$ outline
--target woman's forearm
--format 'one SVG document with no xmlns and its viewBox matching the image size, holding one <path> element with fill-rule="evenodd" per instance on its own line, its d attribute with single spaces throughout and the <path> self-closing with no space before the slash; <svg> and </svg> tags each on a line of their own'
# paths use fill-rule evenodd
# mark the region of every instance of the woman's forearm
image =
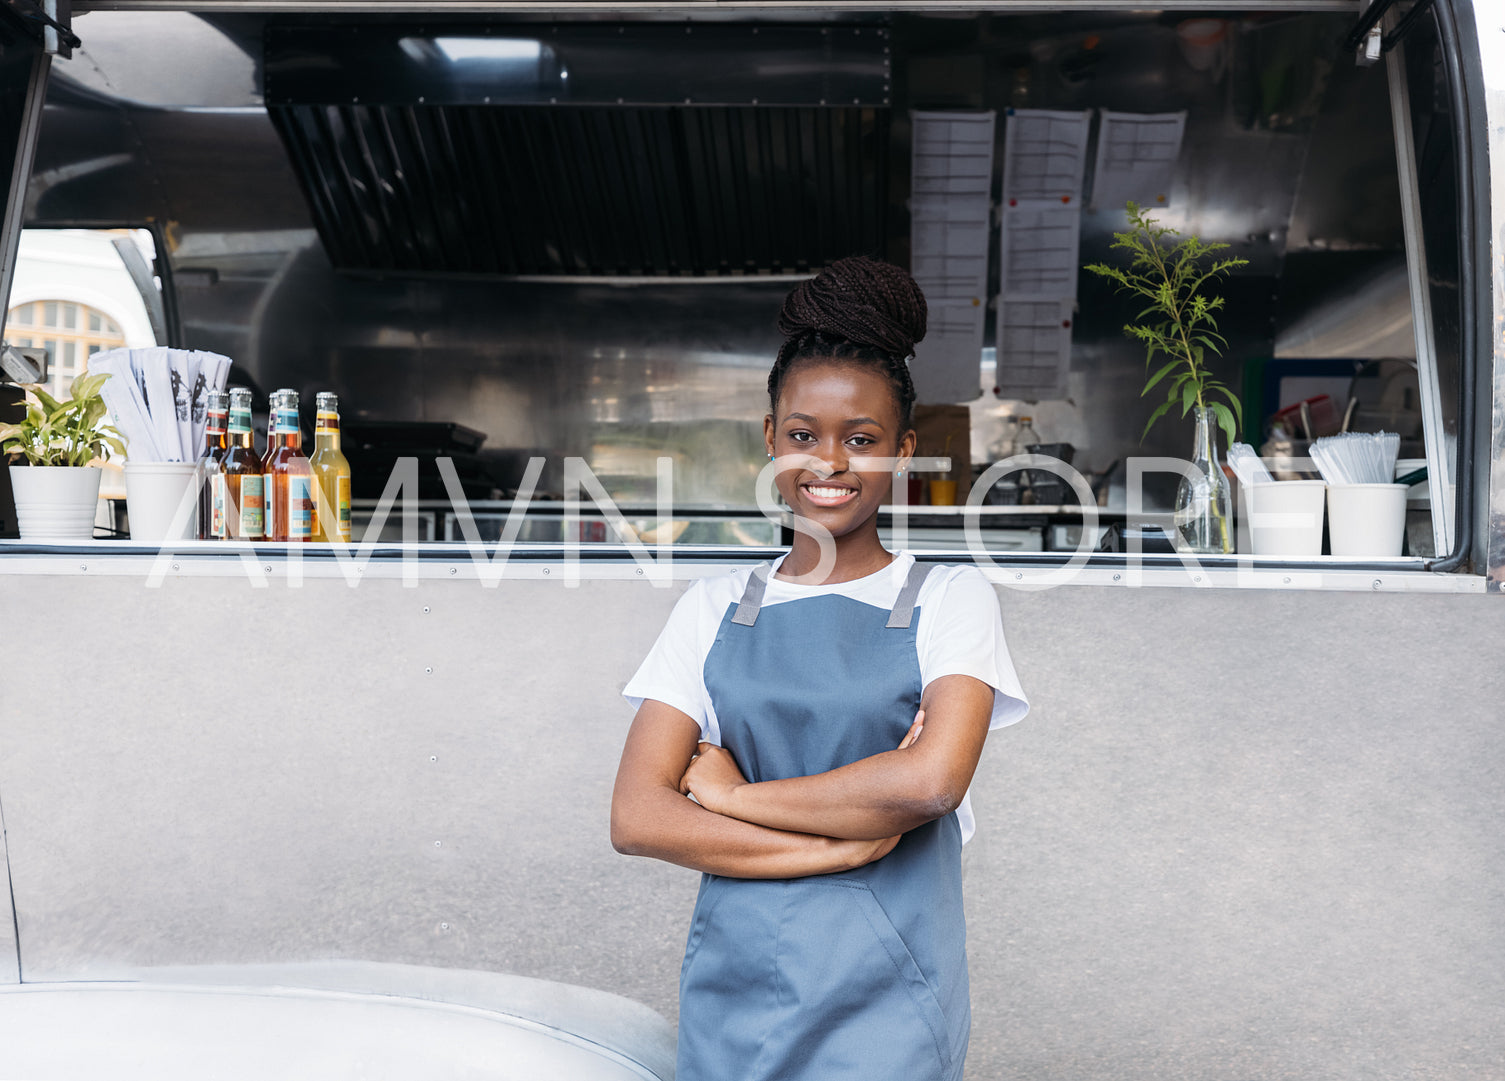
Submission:
<svg viewBox="0 0 1505 1081">
<path fill-rule="evenodd" d="M 953 811 L 965 790 L 955 791 L 916 758 L 917 747 L 881 753 L 822 774 L 746 784 L 731 790 L 718 810 L 724 815 L 777 830 L 803 831 L 817 828 L 837 838 L 868 839 L 900 834 Z"/>
<path fill-rule="evenodd" d="M 896 835 L 948 814 L 959 805 L 970 784 L 986 737 L 993 699 L 992 688 L 970 676 L 956 675 L 937 678 L 927 689 L 923 711 L 923 735 L 899 747 L 820 774 L 732 786 L 715 792 L 708 806 L 722 814 L 775 829 L 818 832 L 839 838 L 866 839 Z"/>
<path fill-rule="evenodd" d="M 832 873 L 860 866 L 886 851 L 878 841 L 842 840 L 806 832 L 779 830 L 714 813 L 693 802 L 672 788 L 661 787 L 613 802 L 612 841 L 618 852 L 656 858 L 708 873 L 739 878 L 789 878 Z"/>
</svg>

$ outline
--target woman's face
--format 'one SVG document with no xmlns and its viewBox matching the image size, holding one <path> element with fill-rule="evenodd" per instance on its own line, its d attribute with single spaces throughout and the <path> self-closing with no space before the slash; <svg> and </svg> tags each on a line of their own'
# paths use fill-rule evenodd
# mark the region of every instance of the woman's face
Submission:
<svg viewBox="0 0 1505 1081">
<path fill-rule="evenodd" d="M 765 418 L 765 443 L 781 466 L 776 477 L 777 489 L 794 512 L 817 522 L 839 538 L 871 520 L 892 491 L 894 470 L 906 467 L 916 444 L 913 430 L 900 432 L 899 408 L 889 380 L 869 366 L 838 361 L 802 361 L 786 375 L 774 413 Z"/>
</svg>

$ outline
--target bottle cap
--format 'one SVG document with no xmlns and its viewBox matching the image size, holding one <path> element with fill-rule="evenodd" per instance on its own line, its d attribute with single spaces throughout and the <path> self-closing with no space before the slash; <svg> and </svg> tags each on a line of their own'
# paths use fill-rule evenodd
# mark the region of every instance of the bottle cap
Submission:
<svg viewBox="0 0 1505 1081">
<path fill-rule="evenodd" d="M 336 394 L 332 392 L 319 392 L 316 396 L 316 409 L 321 412 L 325 412 L 338 413 L 338 398 Z"/>
<path fill-rule="evenodd" d="M 249 388 L 241 387 L 234 387 L 229 390 L 229 399 L 232 407 L 238 409 L 250 409 L 252 400 L 252 393 Z"/>
<path fill-rule="evenodd" d="M 222 391 L 210 390 L 207 396 L 207 407 L 210 412 L 224 412 L 228 410 L 229 400 L 229 395 Z"/>
</svg>

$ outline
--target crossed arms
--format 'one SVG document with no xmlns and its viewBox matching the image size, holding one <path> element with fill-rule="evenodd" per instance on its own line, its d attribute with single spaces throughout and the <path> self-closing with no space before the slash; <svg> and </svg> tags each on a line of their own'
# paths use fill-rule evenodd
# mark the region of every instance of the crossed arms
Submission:
<svg viewBox="0 0 1505 1081">
<path fill-rule="evenodd" d="M 888 854 L 904 832 L 954 811 L 970 784 L 986 735 L 994 697 L 990 686 L 965 674 L 937 677 L 926 687 L 917 719 L 899 747 L 821 774 L 756 783 L 746 782 L 728 751 L 699 742 L 699 726 L 686 714 L 660 701 L 645 700 L 635 716 L 626 741 L 612 797 L 611 834 L 614 847 L 624 854 L 649 856 L 714 874 L 746 878 L 783 878 L 828 873 L 859 867 Z"/>
</svg>

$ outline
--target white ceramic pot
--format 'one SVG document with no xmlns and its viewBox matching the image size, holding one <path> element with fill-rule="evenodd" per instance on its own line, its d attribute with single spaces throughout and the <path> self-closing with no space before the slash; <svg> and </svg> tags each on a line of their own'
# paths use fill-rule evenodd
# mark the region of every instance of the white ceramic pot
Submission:
<svg viewBox="0 0 1505 1081">
<path fill-rule="evenodd" d="M 71 542 L 92 539 L 102 470 L 96 467 L 45 466 L 11 466 L 9 471 L 21 540 L 47 542 Z"/>
</svg>

